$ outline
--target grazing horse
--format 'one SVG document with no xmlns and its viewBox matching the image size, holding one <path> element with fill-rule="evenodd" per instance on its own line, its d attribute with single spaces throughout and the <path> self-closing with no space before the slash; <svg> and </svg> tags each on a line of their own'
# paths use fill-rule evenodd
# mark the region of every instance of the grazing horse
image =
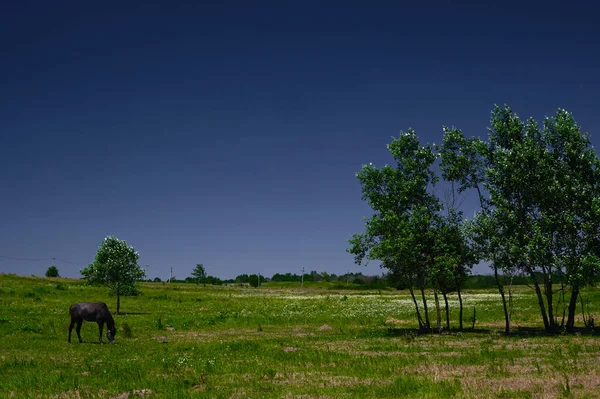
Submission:
<svg viewBox="0 0 600 399">
<path fill-rule="evenodd" d="M 69 311 L 71 319 L 69 330 L 68 342 L 71 343 L 71 334 L 74 324 L 77 323 L 76 331 L 81 344 L 82 340 L 80 332 L 83 321 L 96 322 L 99 327 L 99 337 L 100 343 L 103 343 L 102 338 L 102 333 L 105 322 L 107 325 L 107 338 L 110 343 L 113 343 L 116 332 L 114 320 L 106 304 L 102 302 L 92 303 L 83 302 L 81 303 L 77 303 L 71 306 Z"/>
</svg>

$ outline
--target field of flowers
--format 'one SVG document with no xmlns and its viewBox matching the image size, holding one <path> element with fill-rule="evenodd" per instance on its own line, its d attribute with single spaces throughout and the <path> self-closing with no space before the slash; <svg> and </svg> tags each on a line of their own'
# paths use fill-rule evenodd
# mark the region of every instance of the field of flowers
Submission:
<svg viewBox="0 0 600 399">
<path fill-rule="evenodd" d="M 85 322 L 82 329 L 83 343 L 68 344 L 69 306 L 77 301 L 105 301 L 114 312 L 116 302 L 104 288 L 86 286 L 83 281 L 0 275 L 0 398 L 186 398 L 190 397 L 229 398 L 323 398 L 406 397 L 410 398 L 469 397 L 600 397 L 600 342 L 593 332 L 552 336 L 543 334 L 533 293 L 528 287 L 515 287 L 512 321 L 516 332 L 507 337 L 502 334 L 503 318 L 498 296 L 494 291 L 473 290 L 463 294 L 465 330 L 458 332 L 458 302 L 455 296 L 450 297 L 452 331 L 440 334 L 418 335 L 412 300 L 406 291 L 331 290 L 324 288 L 283 288 L 206 287 L 189 284 L 144 283 L 142 296 L 122 298 L 121 315 L 114 315 L 118 331 L 114 344 L 97 344 L 97 325 Z M 586 294 L 593 299 L 588 308 L 594 315 L 599 309 L 597 289 Z M 436 318 L 431 297 L 430 318 Z M 473 330 L 473 308 L 476 312 Z"/>
</svg>

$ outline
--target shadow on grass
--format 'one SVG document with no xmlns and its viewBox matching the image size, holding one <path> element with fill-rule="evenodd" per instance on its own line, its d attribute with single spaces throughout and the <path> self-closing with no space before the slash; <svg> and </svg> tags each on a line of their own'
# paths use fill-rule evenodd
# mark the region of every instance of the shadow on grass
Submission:
<svg viewBox="0 0 600 399">
<path fill-rule="evenodd" d="M 561 331 L 553 332 L 548 332 L 539 327 L 518 327 L 511 330 L 509 334 L 505 334 L 503 330 L 499 332 L 497 329 L 479 328 L 464 328 L 462 331 L 457 328 L 439 331 L 436 329 L 398 328 L 389 327 L 385 331 L 385 335 L 392 337 L 397 337 L 431 335 L 454 335 L 458 334 L 483 335 L 497 334 L 501 336 L 521 338 L 560 336 L 563 335 L 570 336 L 574 335 L 587 336 L 597 336 L 598 334 L 594 329 L 584 328 L 576 328 L 571 332 L 565 332 Z"/>
<path fill-rule="evenodd" d="M 521 337 L 539 337 L 558 336 L 563 335 L 570 336 L 574 335 L 589 336 L 596 336 L 598 335 L 594 328 L 589 328 L 577 327 L 573 329 L 575 330 L 569 332 L 561 330 L 558 330 L 554 332 L 549 332 L 539 327 L 518 327 L 511 330 L 508 336 Z"/>
<path fill-rule="evenodd" d="M 74 345 L 72 346 L 79 345 L 115 345 L 115 343 L 110 343 L 106 341 L 105 341 L 101 343 L 98 341 L 88 341 L 78 342 L 72 341 L 74 342 L 69 343 L 69 345 Z"/>
<path fill-rule="evenodd" d="M 471 328 L 460 330 L 458 328 L 454 329 L 438 331 L 437 329 L 397 328 L 393 328 L 391 327 L 386 330 L 388 336 L 406 336 L 410 335 L 414 336 L 429 335 L 454 335 L 458 333 L 466 333 L 480 335 L 488 335 L 493 331 L 489 329 L 477 328 L 473 329 Z"/>
<path fill-rule="evenodd" d="M 136 315 L 145 315 L 152 314 L 149 312 L 120 312 L 117 314 L 115 314 L 115 316 L 119 316 Z"/>
</svg>

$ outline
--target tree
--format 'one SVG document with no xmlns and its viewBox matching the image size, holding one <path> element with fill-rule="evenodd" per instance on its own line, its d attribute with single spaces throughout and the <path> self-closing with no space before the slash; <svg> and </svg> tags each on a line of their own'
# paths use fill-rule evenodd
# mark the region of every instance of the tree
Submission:
<svg viewBox="0 0 600 399">
<path fill-rule="evenodd" d="M 206 283 L 210 285 L 222 285 L 223 283 L 224 282 L 220 279 L 216 277 L 208 275 L 206 278 Z"/>
<path fill-rule="evenodd" d="M 60 277 L 58 268 L 55 266 L 50 266 L 47 270 L 45 275 L 47 276 L 45 277 Z"/>
<path fill-rule="evenodd" d="M 524 122 L 507 106 L 494 108 L 487 143 L 477 139 L 465 139 L 460 131 L 445 129 L 441 168 L 446 179 L 460 184 L 459 191 L 474 187 L 479 194 L 481 207 L 470 226 L 472 244 L 483 258 L 491 263 L 503 303 L 507 333 L 510 327 L 510 316 L 499 274 L 500 270 L 504 276 L 527 275 L 535 292 L 544 326 L 547 331 L 555 331 L 559 328 L 554 307 L 554 276 L 560 276 L 562 297 L 569 286 L 572 295 L 569 300 L 567 324 L 562 320 L 559 326 L 573 330 L 576 303 L 580 288 L 590 283 L 600 273 L 599 244 L 600 220 L 598 210 L 600 199 L 600 162 L 587 134 L 582 133 L 571 115 L 564 110 L 558 110 L 554 117 L 545 119 L 542 130 L 532 118 Z M 484 187 L 487 194 L 486 198 L 479 185 Z"/>
<path fill-rule="evenodd" d="M 450 328 L 449 308 L 448 303 L 447 294 L 456 291 L 459 299 L 459 328 L 463 330 L 463 305 L 461 293 L 471 269 L 477 260 L 474 252 L 468 243 L 465 227 L 466 223 L 463 221 L 461 212 L 457 212 L 451 205 L 448 205 L 448 215 L 438 219 L 438 225 L 436 226 L 435 255 L 435 261 L 431 270 L 433 286 L 439 290 L 443 297 L 445 305 L 446 321 L 446 329 Z"/>
<path fill-rule="evenodd" d="M 136 291 L 135 283 L 145 277 L 145 272 L 138 264 L 139 254 L 130 246 L 125 241 L 113 236 L 108 236 L 103 241 L 98 250 L 93 263 L 80 271 L 83 277 L 92 285 L 103 285 L 109 287 L 111 293 L 117 295 L 117 306 L 116 313 L 119 314 L 120 308 L 120 297 L 129 292 Z"/>
<path fill-rule="evenodd" d="M 248 275 L 248 280 L 247 282 L 253 287 L 259 287 L 259 285 L 264 283 L 265 281 L 265 277 L 261 275 L 253 274 L 249 276 Z"/>
<path fill-rule="evenodd" d="M 544 229 L 540 233 L 551 233 L 553 238 L 547 241 L 549 249 L 539 255 L 544 260 L 549 261 L 554 268 L 549 270 L 550 279 L 547 283 L 547 291 L 552 289 L 552 272 L 558 272 L 566 281 L 567 285 L 571 288 L 566 329 L 572 332 L 574 325 L 577 298 L 582 287 L 593 283 L 600 271 L 600 161 L 595 150 L 591 145 L 588 133 L 582 133 L 571 114 L 560 108 L 553 118 L 545 118 L 542 134 L 545 147 L 546 161 L 542 168 L 551 171 L 545 181 L 550 197 L 540 199 L 540 213 L 544 215 Z M 564 322 L 564 314 L 561 326 Z"/>
<path fill-rule="evenodd" d="M 235 281 L 239 284 L 251 283 L 250 282 L 250 277 L 247 275 L 249 274 L 243 273 L 245 274 L 238 275 L 235 279 Z"/>
<path fill-rule="evenodd" d="M 480 207 L 478 214 L 480 222 L 489 214 L 489 199 L 485 197 L 483 189 L 486 181 L 486 169 L 492 162 L 487 144 L 483 141 L 476 138 L 467 139 L 459 129 L 444 127 L 443 143 L 440 147 L 440 155 L 441 159 L 440 168 L 444 179 L 452 183 L 454 196 L 454 184 L 458 183 L 458 194 L 462 193 L 468 189 L 475 189 L 478 196 Z M 494 278 L 501 297 L 505 318 L 505 333 L 510 332 L 510 317 L 505 295 L 504 285 L 499 274 L 500 269 L 506 274 L 510 274 L 511 266 L 507 259 L 498 255 L 504 241 L 501 237 L 493 236 L 494 229 L 493 223 L 486 218 L 484 223 L 476 225 L 470 221 L 466 221 L 464 231 L 475 256 L 474 263 L 481 258 L 490 262 L 490 266 L 494 272 Z"/>
<path fill-rule="evenodd" d="M 192 277 L 196 279 L 197 284 L 203 283 L 204 286 L 206 286 L 206 277 L 207 277 L 205 269 L 203 265 L 201 264 L 196 264 L 196 265 L 195 269 L 191 272 Z"/>
<path fill-rule="evenodd" d="M 375 213 L 365 221 L 365 232 L 354 235 L 349 242 L 351 246 L 347 251 L 355 256 L 355 263 L 360 264 L 364 259 L 381 261 L 381 266 L 390 270 L 390 276 L 408 286 L 413 300 L 420 329 L 430 329 L 430 324 L 425 289 L 430 282 L 431 275 L 430 271 L 434 261 L 434 250 L 435 236 L 433 228 L 441 205 L 436 197 L 429 191 L 438 180 L 431 168 L 436 158 L 431 146 L 421 146 L 414 131 L 410 130 L 393 139 L 388 148 L 396 163 L 396 167 L 386 165 L 380 169 L 372 165 L 365 165 L 357 175 L 362 187 L 363 197 Z M 421 315 L 418 302 L 414 294 L 414 288 L 419 289 L 424 313 L 424 320 Z"/>
</svg>

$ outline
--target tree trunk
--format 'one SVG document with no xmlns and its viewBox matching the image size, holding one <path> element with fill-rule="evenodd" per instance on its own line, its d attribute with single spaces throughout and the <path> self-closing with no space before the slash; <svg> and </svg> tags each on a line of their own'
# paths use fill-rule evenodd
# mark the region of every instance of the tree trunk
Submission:
<svg viewBox="0 0 600 399">
<path fill-rule="evenodd" d="M 560 326 L 561 328 L 565 327 L 565 323 L 566 311 L 567 308 L 565 304 L 565 288 L 564 281 L 562 275 L 561 276 L 561 293 L 562 313 L 562 318 Z"/>
<path fill-rule="evenodd" d="M 420 287 L 420 292 L 421 290 L 423 304 L 424 308 L 425 320 L 425 327 L 428 331 L 430 328 L 430 322 L 428 312 L 427 302 L 425 297 L 424 288 L 425 287 Z"/>
<path fill-rule="evenodd" d="M 421 316 L 416 298 L 414 294 L 412 284 L 409 288 L 411 296 L 413 300 L 415 306 L 417 318 L 418 318 L 419 328 L 422 329 L 424 328 L 424 324 Z"/>
<path fill-rule="evenodd" d="M 434 298 L 436 310 L 436 331 L 439 332 L 441 331 L 441 310 L 437 290 L 434 289 Z"/>
<path fill-rule="evenodd" d="M 543 297 L 537 278 L 534 273 L 530 270 L 530 275 L 534 283 L 535 290 L 543 321 L 545 330 L 551 332 L 550 326 L 547 315 Z"/>
<path fill-rule="evenodd" d="M 119 314 L 120 310 L 120 284 L 121 283 L 117 282 L 116 292 L 117 296 L 117 303 L 116 314 Z"/>
<path fill-rule="evenodd" d="M 546 275 L 544 284 L 545 286 L 545 292 L 548 316 L 549 324 L 551 331 L 556 331 L 556 326 L 553 311 L 553 302 L 552 281 Z"/>
<path fill-rule="evenodd" d="M 566 327 L 567 331 L 571 332 L 574 330 L 575 314 L 576 310 L 577 298 L 579 294 L 579 286 L 575 283 L 572 287 L 570 300 L 568 310 L 568 315 Z"/>
<path fill-rule="evenodd" d="M 449 330 L 450 330 L 450 320 L 449 307 L 448 302 L 447 295 L 444 291 L 442 294 L 444 299 L 445 304 L 446 320 L 446 329 Z"/>
<path fill-rule="evenodd" d="M 460 288 L 457 288 L 458 297 L 459 301 L 459 330 L 462 331 L 463 329 L 463 304 L 462 299 L 461 292 Z"/>
<path fill-rule="evenodd" d="M 506 301 L 503 284 L 501 282 L 499 278 L 497 265 L 493 264 L 494 270 L 494 275 L 498 289 L 501 296 L 503 307 L 504 314 L 505 318 L 505 332 L 507 335 L 510 331 L 510 319 L 507 306 Z"/>
</svg>

